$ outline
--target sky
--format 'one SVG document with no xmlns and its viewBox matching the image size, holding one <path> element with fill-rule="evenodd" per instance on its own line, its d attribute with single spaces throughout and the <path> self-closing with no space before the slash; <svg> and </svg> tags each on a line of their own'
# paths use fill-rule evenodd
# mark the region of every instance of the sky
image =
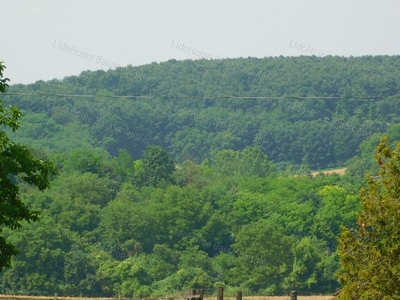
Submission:
<svg viewBox="0 0 400 300">
<path fill-rule="evenodd" d="M 77 75 L 86 70 L 106 70 L 129 65 L 137 66 L 174 59 L 180 60 L 205 58 L 210 59 L 313 55 L 322 57 L 328 55 L 351 56 L 376 55 L 398 55 L 400 51 L 400 0 L 343 0 L 337 1 L 307 0 L 266 0 L 262 1 L 210 0 L 197 1 L 167 0 L 117 0 L 112 1 L 92 0 L 34 0 L 0 0 L 2 31 L 0 46 L 0 59 L 7 68 L 3 75 L 11 80 L 10 84 L 31 83 L 41 80 L 62 79 L 68 76 Z"/>
</svg>

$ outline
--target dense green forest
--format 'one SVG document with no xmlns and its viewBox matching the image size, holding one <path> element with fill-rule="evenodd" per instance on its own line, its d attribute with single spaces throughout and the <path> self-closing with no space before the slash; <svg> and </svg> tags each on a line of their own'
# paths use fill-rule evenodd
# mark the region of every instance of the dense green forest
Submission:
<svg viewBox="0 0 400 300">
<path fill-rule="evenodd" d="M 338 286 L 335 273 L 339 266 L 336 250 L 336 238 L 341 224 L 352 227 L 359 207 L 356 192 L 360 184 L 351 176 L 283 176 L 257 147 L 247 147 L 242 151 L 222 150 L 213 157 L 213 163 L 196 164 L 187 160 L 175 170 L 174 162 L 161 146 L 150 146 L 145 150 L 144 159 L 133 161 L 127 150 L 121 150 L 118 156 L 111 158 L 106 154 L 84 149 L 73 150 L 64 156 L 50 157 L 58 163 L 62 171 L 52 182 L 52 190 L 42 193 L 22 184 L 22 198 L 31 208 L 42 211 L 41 221 L 27 225 L 12 233 L 5 229 L 5 234 L 22 254 L 14 258 L 12 267 L 1 274 L 0 287 L 3 292 L 12 293 L 81 295 L 92 296 L 112 296 L 119 292 L 125 296 L 171 295 L 195 287 L 210 289 L 222 284 L 228 288 L 242 288 L 245 294 L 281 294 L 294 287 L 302 291 L 325 292 L 334 291 Z"/>
<path fill-rule="evenodd" d="M 226 60 L 171 61 L 107 71 L 85 72 L 78 76 L 27 85 L 12 85 L 3 97 L 5 104 L 18 105 L 24 113 L 20 130 L 8 133 L 11 139 L 30 146 L 36 156 L 53 160 L 60 172 L 52 178 L 50 191 L 40 192 L 25 183 L 20 183 L 21 197 L 30 208 L 41 212 L 41 220 L 12 231 L 4 228 L 3 233 L 21 253 L 12 259 L 12 268 L 0 273 L 0 293 L 51 295 L 111 296 L 118 294 L 129 297 L 177 295 L 187 289 L 196 287 L 210 289 L 223 284 L 229 293 L 239 288 L 246 294 L 283 294 L 294 288 L 302 292 L 325 293 L 336 291 L 339 287 L 336 275 L 340 267 L 336 247 L 340 226 L 356 227 L 356 217 L 360 207 L 359 191 L 365 184 L 365 175 L 378 172 L 373 157 L 375 148 L 385 134 L 393 143 L 400 140 L 400 56 L 370 57 L 306 57 L 246 58 Z M 310 170 L 347 166 L 346 176 L 311 176 Z M 128 98 L 115 96 L 142 96 Z"/>
<path fill-rule="evenodd" d="M 248 145 L 258 146 L 280 168 L 305 164 L 312 169 L 330 168 L 344 165 L 346 161 L 356 155 L 360 143 L 375 133 L 383 133 L 392 125 L 400 122 L 399 74 L 400 60 L 398 56 L 373 56 L 344 58 L 336 57 L 285 57 L 258 59 L 254 58 L 223 60 L 171 61 L 107 71 L 84 72 L 80 75 L 47 82 L 40 81 L 29 85 L 15 85 L 10 87 L 9 93 L 25 93 L 48 94 L 33 96 L 4 96 L 5 102 L 17 105 L 26 113 L 23 126 L 16 139 L 49 150 L 68 150 L 81 147 L 102 148 L 115 156 L 121 148 L 127 149 L 135 159 L 140 158 L 147 144 L 155 144 L 163 146 L 179 164 L 188 158 L 198 163 L 223 149 L 243 150 Z M 259 99 L 250 97 L 324 97 L 340 97 L 329 99 L 305 99 L 295 98 Z M 94 97 L 58 97 L 53 94 L 94 95 Z M 128 96 L 145 96 L 148 98 L 112 98 L 112 96 Z"/>
</svg>

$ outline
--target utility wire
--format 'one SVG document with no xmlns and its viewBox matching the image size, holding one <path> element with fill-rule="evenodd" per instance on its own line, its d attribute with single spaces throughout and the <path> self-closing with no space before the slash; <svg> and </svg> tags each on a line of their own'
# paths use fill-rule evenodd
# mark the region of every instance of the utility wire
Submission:
<svg viewBox="0 0 400 300">
<path fill-rule="evenodd" d="M 146 99 L 162 98 L 163 99 L 196 99 L 200 100 L 211 99 L 258 99 L 262 100 L 263 99 L 315 99 L 360 99 L 367 100 L 378 99 L 382 99 L 390 97 L 400 98 L 400 95 L 392 96 L 374 96 L 370 97 L 350 96 L 304 96 L 306 97 L 298 96 L 206 96 L 202 97 L 184 96 L 174 96 L 140 95 L 128 95 L 124 96 L 104 95 L 77 94 L 64 94 L 42 93 L 4 93 L 0 95 L 0 96 L 4 95 L 5 96 L 44 96 L 59 97 L 92 98 L 96 97 L 111 98 L 116 98 L 137 99 L 141 98 Z"/>
</svg>

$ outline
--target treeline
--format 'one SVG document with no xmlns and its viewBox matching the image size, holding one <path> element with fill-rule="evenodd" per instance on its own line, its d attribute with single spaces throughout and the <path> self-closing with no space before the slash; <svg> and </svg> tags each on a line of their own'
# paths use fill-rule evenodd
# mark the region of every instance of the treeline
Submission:
<svg viewBox="0 0 400 300">
<path fill-rule="evenodd" d="M 67 153 L 53 153 L 48 155 L 60 167 L 60 174 L 51 181 L 51 190 L 41 193 L 26 185 L 21 185 L 21 196 L 30 207 L 41 212 L 41 221 L 25 225 L 21 229 L 3 232 L 9 241 L 15 244 L 21 254 L 13 258 L 12 268 L 0 273 L 0 293 L 42 295 L 95 296 L 114 296 L 139 297 L 177 295 L 190 288 L 212 289 L 223 284 L 228 292 L 240 288 L 247 294 L 280 295 L 294 288 L 305 292 L 326 293 L 335 291 L 338 287 L 336 276 L 339 266 L 335 240 L 341 224 L 354 228 L 359 202 L 356 192 L 362 183 L 359 177 L 319 176 L 313 178 L 306 169 L 302 176 L 282 175 L 259 148 L 247 147 L 243 151 L 223 150 L 214 154 L 211 159 L 200 164 L 187 160 L 178 166 L 161 146 L 147 146 L 142 160 L 133 160 L 127 150 L 120 150 L 118 156 L 112 158 L 104 151 L 77 149 Z"/>
<path fill-rule="evenodd" d="M 281 169 L 289 165 L 307 164 L 312 169 L 317 169 L 343 166 L 347 160 L 353 157 L 362 141 L 376 133 L 383 133 L 392 125 L 400 122 L 400 96 L 399 92 L 400 60 L 398 56 L 332 57 L 305 57 L 245 58 L 226 60 L 169 61 L 164 63 L 154 63 L 139 67 L 127 67 L 108 71 L 84 72 L 80 75 L 46 82 L 41 81 L 28 85 L 13 85 L 8 92 L 43 94 L 36 96 L 5 96 L 6 102 L 20 106 L 26 113 L 22 129 L 15 138 L 20 141 L 42 147 L 46 150 L 70 150 L 76 148 L 103 148 L 113 155 L 118 155 L 118 149 L 127 149 L 134 158 L 140 158 L 148 143 L 162 145 L 179 164 L 189 158 L 198 164 L 223 149 L 241 150 L 250 145 L 257 146 Z M 58 97 L 53 94 L 95 95 L 93 97 Z M 256 97 L 316 97 L 307 99 L 295 98 L 261 99 Z M 148 98 L 113 98 L 127 95 L 147 96 Z M 334 99 L 319 99 L 318 97 L 339 97 Z M 236 99 L 231 97 L 250 97 Z"/>
</svg>

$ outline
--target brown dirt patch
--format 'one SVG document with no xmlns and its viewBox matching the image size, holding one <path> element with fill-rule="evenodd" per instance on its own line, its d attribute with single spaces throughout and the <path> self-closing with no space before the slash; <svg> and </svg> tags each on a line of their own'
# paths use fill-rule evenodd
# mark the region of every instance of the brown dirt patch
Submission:
<svg viewBox="0 0 400 300">
<path fill-rule="evenodd" d="M 313 177 L 317 176 L 319 173 L 323 173 L 325 175 L 330 175 L 334 173 L 338 174 L 339 175 L 344 175 L 346 173 L 347 169 L 348 168 L 341 168 L 339 169 L 330 170 L 324 171 L 319 171 L 313 172 L 311 173 Z"/>
</svg>

